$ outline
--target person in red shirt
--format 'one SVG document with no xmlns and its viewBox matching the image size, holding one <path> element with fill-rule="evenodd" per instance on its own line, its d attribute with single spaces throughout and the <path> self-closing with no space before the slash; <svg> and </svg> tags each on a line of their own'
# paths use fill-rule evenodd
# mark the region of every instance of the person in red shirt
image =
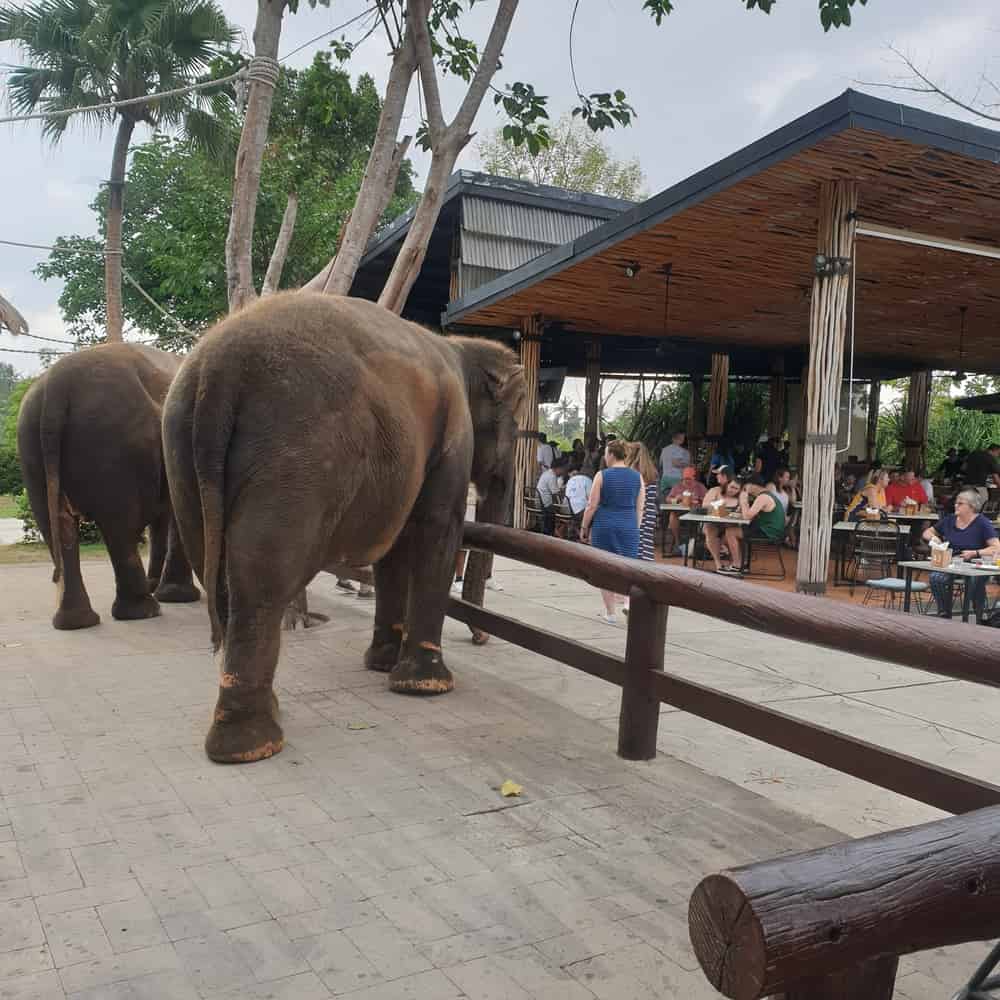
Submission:
<svg viewBox="0 0 1000 1000">
<path fill-rule="evenodd" d="M 698 507 L 703 500 L 707 491 L 705 486 L 696 478 L 697 474 L 695 467 L 685 467 L 682 472 L 682 480 L 672 488 L 667 496 L 667 502 L 679 503 L 685 493 L 691 494 L 692 507 Z M 674 553 L 680 555 L 683 551 L 679 544 L 680 533 L 679 528 L 679 514 L 671 511 L 669 519 L 669 527 L 676 546 Z"/>
<path fill-rule="evenodd" d="M 899 508 L 907 497 L 923 505 L 928 502 L 928 498 L 913 469 L 906 469 L 900 479 L 890 483 L 886 489 L 886 503 L 893 508 Z"/>
</svg>

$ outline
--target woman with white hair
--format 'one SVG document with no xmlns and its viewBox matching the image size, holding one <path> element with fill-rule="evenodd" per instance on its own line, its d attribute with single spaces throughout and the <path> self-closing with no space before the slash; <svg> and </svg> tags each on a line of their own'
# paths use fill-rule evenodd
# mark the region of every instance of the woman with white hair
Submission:
<svg viewBox="0 0 1000 1000">
<path fill-rule="evenodd" d="M 979 512 L 984 504 L 977 490 L 967 489 L 960 492 L 955 499 L 955 513 L 944 517 L 922 533 L 925 541 L 935 540 L 948 542 L 953 552 L 968 560 L 987 555 L 993 557 L 1000 555 L 1000 542 L 995 525 Z M 931 572 L 930 583 L 938 609 L 938 616 L 950 618 L 952 614 L 952 575 Z M 972 593 L 973 604 L 978 611 L 984 604 L 986 577 L 967 581 Z"/>
</svg>

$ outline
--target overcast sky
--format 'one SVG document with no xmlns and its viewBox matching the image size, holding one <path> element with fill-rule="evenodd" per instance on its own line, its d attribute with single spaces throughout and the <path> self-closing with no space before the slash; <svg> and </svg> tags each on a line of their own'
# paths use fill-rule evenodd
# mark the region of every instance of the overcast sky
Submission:
<svg viewBox="0 0 1000 1000">
<path fill-rule="evenodd" d="M 742 0 L 676 0 L 675 12 L 658 30 L 637 0 L 580 0 L 574 43 L 577 77 L 584 93 L 622 87 L 639 114 L 631 128 L 604 134 L 617 156 L 639 159 L 652 195 L 852 87 L 962 117 L 938 101 L 864 86 L 859 81 L 894 81 L 902 69 L 886 47 L 891 42 L 939 80 L 969 98 L 985 73 L 1000 82 L 1000 11 L 995 0 L 873 0 L 855 12 L 852 28 L 823 34 L 815 0 L 779 0 L 770 16 L 743 10 Z M 42 141 L 37 122 L 3 126 L 0 162 L 0 239 L 49 244 L 60 235 L 95 233 L 95 221 L 88 207 L 108 171 L 114 135 L 71 128 L 58 147 Z M 575 100 L 568 55 L 568 29 L 573 0 L 521 0 L 496 82 L 530 81 L 548 98 L 552 118 L 573 106 Z M 34 334 L 65 337 L 57 305 L 58 283 L 41 281 L 30 273 L 43 253 L 0 246 L 0 290 L 24 312 Z M 330 7 L 310 10 L 303 0 L 299 14 L 285 16 L 281 52 L 288 52 L 369 6 L 356 0 L 334 0 Z M 374 34 L 348 64 L 353 73 L 370 72 L 382 88 L 388 65 L 384 40 Z M 7 352 L 3 348 L 35 349 L 41 343 L 1 334 L 0 357 L 26 372 L 37 368 L 37 358 Z M 249 51 L 255 5 L 251 0 L 222 0 L 228 14 L 244 30 Z M 469 29 L 483 41 L 496 3 L 479 3 Z M 499 121 L 488 98 L 476 123 L 480 132 L 495 127 Z M 289 65 L 302 66 L 328 42 L 324 38 L 290 58 Z M 420 120 L 414 89 L 404 127 L 412 133 Z M 443 92 L 452 112 L 461 96 L 458 86 L 445 84 Z M 20 56 L 11 47 L 0 45 L 0 64 L 17 64 Z M 460 168 L 479 166 L 473 142 L 459 161 Z M 414 161 L 421 175 L 426 162 L 418 155 Z"/>
</svg>

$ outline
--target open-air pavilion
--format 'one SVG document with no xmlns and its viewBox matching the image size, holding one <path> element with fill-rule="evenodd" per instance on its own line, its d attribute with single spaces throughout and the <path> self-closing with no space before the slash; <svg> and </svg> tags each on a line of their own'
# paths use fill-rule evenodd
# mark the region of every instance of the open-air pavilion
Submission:
<svg viewBox="0 0 1000 1000">
<path fill-rule="evenodd" d="M 916 464 L 925 442 L 932 370 L 1000 373 L 1000 133 L 847 90 L 837 98 L 574 240 L 451 301 L 441 319 L 445 328 L 493 335 L 514 332 L 530 382 L 536 386 L 540 355 L 587 376 L 587 430 L 596 431 L 596 388 L 609 356 L 615 355 L 614 370 L 671 372 L 711 378 L 706 437 L 718 437 L 729 377 L 740 375 L 770 376 L 774 406 L 770 427 L 783 429 L 785 383 L 799 379 L 803 395 L 798 460 L 804 491 L 797 588 L 817 594 L 826 588 L 842 385 L 845 379 L 871 381 L 868 447 L 873 446 L 880 378 L 911 375 L 906 435 L 907 460 Z M 522 441 L 518 470 L 524 482 L 533 461 L 532 444 Z M 627 367 L 620 360 L 631 342 Z"/>
</svg>

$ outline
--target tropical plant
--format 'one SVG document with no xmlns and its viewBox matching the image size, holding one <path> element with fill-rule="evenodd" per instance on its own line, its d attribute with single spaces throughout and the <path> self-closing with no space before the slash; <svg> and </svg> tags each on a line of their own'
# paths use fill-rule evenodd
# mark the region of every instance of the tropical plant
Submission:
<svg viewBox="0 0 1000 1000">
<path fill-rule="evenodd" d="M 320 52 L 306 69 L 280 71 L 263 165 L 254 232 L 255 288 L 269 279 L 275 289 L 284 270 L 284 285 L 301 285 L 329 259 L 329 237 L 343 226 L 356 196 L 380 111 L 380 98 L 371 77 L 362 74 L 354 83 L 346 72 L 331 65 L 328 54 Z M 122 240 L 130 272 L 153 301 L 128 284 L 123 289 L 123 315 L 136 331 L 157 338 L 160 347 L 183 350 L 228 308 L 224 251 L 230 212 L 232 165 L 175 139 L 158 136 L 133 151 L 127 177 L 129 196 L 124 215 Z M 83 343 L 101 340 L 105 317 L 100 258 L 93 254 L 62 252 L 70 247 L 99 248 L 95 240 L 72 236 L 58 239 L 58 249 L 35 272 L 43 277 L 63 280 L 59 306 L 73 336 Z M 411 165 L 403 162 L 394 196 L 387 208 L 386 219 L 402 213 L 416 202 Z M 294 193 L 297 208 L 286 248 L 287 262 L 276 266 L 273 251 L 288 220 L 288 202 Z M 102 191 L 92 206 L 100 221 L 107 209 L 107 195 Z"/>
<path fill-rule="evenodd" d="M 213 94 L 188 92 L 113 109 L 99 106 L 190 87 L 207 68 L 214 57 L 237 39 L 217 0 L 40 0 L 30 4 L 0 7 L 0 41 L 15 43 L 28 59 L 28 65 L 13 68 L 7 80 L 11 106 L 17 114 L 44 113 L 43 134 L 57 142 L 73 120 L 103 128 L 117 122 L 108 186 L 105 234 L 105 287 L 108 340 L 123 340 L 121 235 L 126 164 L 134 129 L 141 123 L 159 129 L 182 128 L 188 138 L 216 151 L 232 130 L 219 127 L 212 110 L 225 111 L 229 106 L 220 89 Z M 83 105 L 94 109 L 72 117 L 60 113 Z"/>
</svg>

